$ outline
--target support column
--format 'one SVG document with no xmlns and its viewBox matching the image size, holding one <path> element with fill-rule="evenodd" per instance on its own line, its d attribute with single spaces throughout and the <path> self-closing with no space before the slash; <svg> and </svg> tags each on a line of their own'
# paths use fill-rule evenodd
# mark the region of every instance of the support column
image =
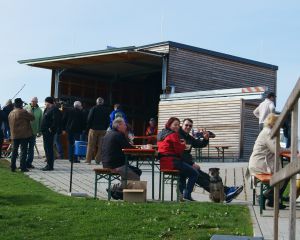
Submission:
<svg viewBox="0 0 300 240">
<path fill-rule="evenodd" d="M 162 60 L 163 60 L 162 67 L 162 88 L 163 92 L 165 92 L 167 83 L 167 65 L 168 63 L 167 56 L 164 56 Z"/>
</svg>

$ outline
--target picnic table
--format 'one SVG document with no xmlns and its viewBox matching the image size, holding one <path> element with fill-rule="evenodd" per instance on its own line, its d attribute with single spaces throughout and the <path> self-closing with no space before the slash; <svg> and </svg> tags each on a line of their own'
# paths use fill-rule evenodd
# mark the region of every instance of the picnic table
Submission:
<svg viewBox="0 0 300 240">
<path fill-rule="evenodd" d="M 154 201 L 154 181 L 155 157 L 156 151 L 153 149 L 142 149 L 134 148 L 131 148 L 127 149 L 122 149 L 122 150 L 125 155 L 125 166 L 126 164 L 125 173 L 125 185 L 127 185 L 127 174 L 128 169 L 129 161 L 144 161 L 142 162 L 148 161 L 152 169 L 152 198 Z"/>
</svg>

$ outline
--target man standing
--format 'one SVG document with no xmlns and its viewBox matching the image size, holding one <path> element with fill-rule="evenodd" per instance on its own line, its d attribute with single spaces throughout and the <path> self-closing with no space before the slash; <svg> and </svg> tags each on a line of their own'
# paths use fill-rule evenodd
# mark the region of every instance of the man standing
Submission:
<svg viewBox="0 0 300 240">
<path fill-rule="evenodd" d="M 38 105 L 38 101 L 37 97 L 33 97 L 30 104 L 26 105 L 24 109 L 26 110 L 33 115 L 35 119 L 32 121 L 31 122 L 32 133 L 33 133 L 32 137 L 30 137 L 29 142 L 27 157 L 26 164 L 27 168 L 34 168 L 34 166 L 32 164 L 34 156 L 34 147 L 36 143 L 36 137 L 39 136 L 40 136 L 41 130 L 42 115 L 42 111 L 40 107 Z"/>
<path fill-rule="evenodd" d="M 206 147 L 209 142 L 209 137 L 213 134 L 207 131 L 202 132 L 203 138 L 203 140 L 194 138 L 194 137 L 190 135 L 191 130 L 193 126 L 193 120 L 188 118 L 183 120 L 182 126 L 179 131 L 180 140 L 181 139 L 185 140 L 186 144 L 188 147 L 184 152 L 182 158 L 184 161 L 193 166 L 193 168 L 197 170 L 199 174 L 199 176 L 196 182 L 196 184 L 203 188 L 208 192 L 210 192 L 210 187 L 209 189 L 210 181 L 210 176 L 206 173 L 201 170 L 200 171 L 200 166 L 195 163 L 192 158 L 191 151 L 193 147 L 196 148 L 201 148 Z M 241 193 L 243 189 L 243 186 L 235 187 L 226 187 L 225 185 L 224 189 L 225 197 L 226 202 L 229 203 Z"/>
<path fill-rule="evenodd" d="M 95 156 L 96 163 L 99 164 L 101 160 L 101 153 L 102 139 L 105 135 L 108 124 L 108 115 L 103 105 L 104 104 L 104 100 L 100 97 L 96 100 L 96 106 L 95 106 L 90 110 L 87 121 L 88 140 L 87 153 L 86 160 L 85 162 L 90 164 L 92 160 Z M 95 155 L 96 147 L 97 151 L 96 156 Z"/>
<path fill-rule="evenodd" d="M 262 130 L 264 126 L 264 122 L 267 116 L 271 113 L 275 113 L 275 104 L 274 106 L 275 97 L 276 97 L 274 93 L 272 92 L 270 92 L 267 96 L 267 98 L 261 103 L 259 105 L 253 112 L 253 113 L 259 120 L 259 128 L 260 132 Z"/>
<path fill-rule="evenodd" d="M 43 135 L 44 147 L 45 152 L 47 161 L 47 165 L 41 170 L 45 171 L 49 171 L 53 170 L 54 160 L 53 146 L 54 142 L 54 136 L 57 132 L 59 129 L 60 124 L 61 120 L 61 115 L 58 108 L 54 105 L 54 99 L 51 97 L 47 97 L 45 100 L 45 108 L 41 125 L 41 131 Z"/>
<path fill-rule="evenodd" d="M 10 139 L 10 129 L 8 119 L 8 117 L 10 113 L 14 108 L 13 104 L 11 99 L 9 99 L 6 103 L 5 107 L 3 107 L 3 111 L 6 117 L 4 123 L 4 138 L 6 139 Z"/>
<path fill-rule="evenodd" d="M 133 148 L 128 141 L 125 135 L 127 128 L 125 121 L 121 118 L 116 118 L 113 122 L 112 126 L 112 130 L 107 132 L 103 139 L 102 150 L 102 159 L 103 167 L 112 169 L 119 174 L 123 180 L 126 176 L 125 175 L 126 168 L 125 163 L 125 156 L 121 149 L 128 148 Z M 135 167 L 129 165 L 127 169 L 127 180 L 139 180 L 142 172 L 139 168 Z M 122 184 L 121 188 L 124 188 L 124 184 Z M 118 191 L 122 191 L 119 188 Z"/>
<path fill-rule="evenodd" d="M 68 134 L 68 148 L 69 158 L 70 162 L 71 162 L 74 156 L 74 147 L 75 141 L 79 141 L 80 140 L 80 136 L 85 128 L 85 124 L 84 117 L 82 110 L 82 105 L 80 101 L 75 101 L 74 104 L 74 108 L 67 110 L 66 111 L 63 117 L 63 130 L 67 132 Z M 74 162 L 79 162 L 79 160 L 75 158 Z"/>
<path fill-rule="evenodd" d="M 117 118 L 123 118 L 126 124 L 128 123 L 127 119 L 126 114 L 122 111 L 121 106 L 120 104 L 114 104 L 114 111 L 112 111 L 109 117 L 110 117 L 110 129 L 112 129 L 112 125 L 113 121 Z"/>
<path fill-rule="evenodd" d="M 30 125 L 30 121 L 34 120 L 34 116 L 30 113 L 23 109 L 23 102 L 21 98 L 16 98 L 14 102 L 14 110 L 10 112 L 8 118 L 11 134 L 11 138 L 13 141 L 13 150 L 11 160 L 11 171 L 15 173 L 16 167 L 16 160 L 18 153 L 19 146 L 21 146 L 20 163 L 20 167 L 22 172 L 27 172 L 29 171 L 26 166 L 26 157 L 28 148 L 28 144 L 29 140 L 32 136 L 32 130 Z"/>
</svg>

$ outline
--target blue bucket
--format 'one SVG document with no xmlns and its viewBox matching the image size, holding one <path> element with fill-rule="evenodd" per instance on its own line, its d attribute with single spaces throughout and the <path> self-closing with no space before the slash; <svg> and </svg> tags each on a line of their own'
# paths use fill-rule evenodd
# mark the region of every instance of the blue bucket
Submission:
<svg viewBox="0 0 300 240">
<path fill-rule="evenodd" d="M 87 148 L 87 142 L 83 141 L 75 141 L 75 145 L 74 154 L 77 156 L 86 156 Z"/>
</svg>

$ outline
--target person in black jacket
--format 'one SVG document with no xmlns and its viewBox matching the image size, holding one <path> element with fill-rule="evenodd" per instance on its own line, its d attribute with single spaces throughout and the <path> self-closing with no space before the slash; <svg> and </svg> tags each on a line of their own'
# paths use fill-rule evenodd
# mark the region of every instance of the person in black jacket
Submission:
<svg viewBox="0 0 300 240">
<path fill-rule="evenodd" d="M 92 159 L 95 157 L 95 160 L 97 164 L 99 164 L 101 160 L 101 151 L 102 139 L 104 136 L 106 132 L 109 122 L 108 114 L 103 105 L 104 104 L 104 100 L 100 97 L 96 100 L 96 106 L 95 106 L 90 110 L 87 121 L 88 141 L 86 161 L 86 163 L 90 164 Z M 97 152 L 95 155 L 96 149 L 97 147 Z"/>
<path fill-rule="evenodd" d="M 3 107 L 4 117 L 5 115 L 4 124 L 4 138 L 6 139 L 10 139 L 10 127 L 8 121 L 8 117 L 10 113 L 14 108 L 14 106 L 11 99 L 9 99 L 6 103 L 5 107 Z"/>
<path fill-rule="evenodd" d="M 45 100 L 45 108 L 41 125 L 41 131 L 43 135 L 44 147 L 45 152 L 47 161 L 47 165 L 41 170 L 45 171 L 49 171 L 53 170 L 54 162 L 53 143 L 54 145 L 54 136 L 59 130 L 60 132 L 61 115 L 58 108 L 54 105 L 54 99 L 51 97 L 47 97 Z"/>
<path fill-rule="evenodd" d="M 127 128 L 125 121 L 121 118 L 118 118 L 113 121 L 112 130 L 107 132 L 103 139 L 101 155 L 102 155 L 102 163 L 104 168 L 109 168 L 120 174 L 123 179 L 125 176 L 125 168 L 126 170 L 125 161 L 125 156 L 121 149 L 128 148 L 134 148 L 129 142 L 125 136 Z M 127 180 L 140 180 L 141 170 L 135 167 L 128 165 L 128 170 Z"/>
<path fill-rule="evenodd" d="M 0 158 L 2 158 L 2 147 L 4 139 L 4 134 L 3 132 L 2 125 L 4 122 L 6 118 L 6 116 L 4 112 L 3 113 L 3 109 L 2 111 L 0 106 Z"/>
<path fill-rule="evenodd" d="M 69 160 L 72 161 L 74 154 L 74 147 L 75 141 L 79 141 L 80 140 L 80 136 L 82 132 L 85 128 L 84 116 L 83 115 L 82 109 L 82 105 L 80 101 L 75 101 L 74 104 L 74 108 L 67 110 L 66 111 L 63 117 L 63 130 L 67 132 L 68 134 L 68 146 L 69 152 L 68 150 L 69 156 Z M 79 162 L 79 160 L 74 158 L 74 162 Z"/>
<path fill-rule="evenodd" d="M 210 185 L 210 176 L 206 173 L 201 170 L 199 165 L 196 164 L 193 160 L 191 153 L 192 148 L 202 148 L 207 146 L 208 145 L 210 136 L 211 136 L 215 137 L 213 133 L 207 131 L 203 131 L 201 135 L 202 135 L 202 138 L 197 139 L 190 135 L 193 126 L 193 122 L 192 119 L 187 118 L 183 120 L 182 126 L 179 131 L 180 140 L 181 139 L 185 140 L 186 144 L 188 147 L 184 152 L 182 158 L 184 161 L 193 166 L 193 168 L 197 170 L 199 174 L 196 184 L 203 188 L 208 192 L 210 192 L 209 183 Z M 238 186 L 228 187 L 224 186 L 225 199 L 227 203 L 229 203 L 241 193 L 243 189 L 243 186 Z"/>
</svg>

